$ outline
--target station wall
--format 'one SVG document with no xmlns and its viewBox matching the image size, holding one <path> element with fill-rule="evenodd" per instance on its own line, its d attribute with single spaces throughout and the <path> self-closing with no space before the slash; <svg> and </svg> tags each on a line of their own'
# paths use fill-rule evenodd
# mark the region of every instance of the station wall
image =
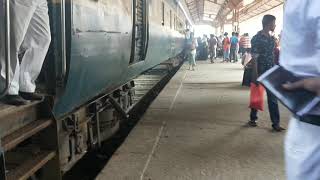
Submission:
<svg viewBox="0 0 320 180">
<path fill-rule="evenodd" d="M 252 37 L 253 36 L 259 31 L 262 29 L 262 19 L 264 15 L 269 14 L 276 16 L 277 20 L 276 21 L 276 25 L 275 36 L 278 37 L 278 36 L 281 32 L 283 25 L 283 5 L 281 5 L 264 13 L 250 19 L 241 23 L 240 24 L 240 34 L 247 33 Z"/>
</svg>

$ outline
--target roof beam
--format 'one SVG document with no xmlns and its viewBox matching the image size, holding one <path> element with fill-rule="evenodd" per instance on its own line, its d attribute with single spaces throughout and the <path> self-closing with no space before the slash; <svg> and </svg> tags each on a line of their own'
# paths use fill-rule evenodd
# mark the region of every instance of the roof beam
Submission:
<svg viewBox="0 0 320 180">
<path fill-rule="evenodd" d="M 219 3 L 218 4 L 217 0 L 205 0 L 205 1 L 215 4 L 220 5 L 224 5 Z"/>
</svg>

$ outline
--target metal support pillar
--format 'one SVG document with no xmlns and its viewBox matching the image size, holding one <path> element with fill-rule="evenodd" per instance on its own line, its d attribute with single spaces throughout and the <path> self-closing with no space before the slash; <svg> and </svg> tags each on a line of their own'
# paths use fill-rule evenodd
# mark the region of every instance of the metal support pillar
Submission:
<svg viewBox="0 0 320 180">
<path fill-rule="evenodd" d="M 239 19 L 240 19 L 239 15 L 240 16 L 239 10 L 238 9 L 234 9 L 232 12 L 233 17 L 232 18 L 232 28 L 233 32 L 240 32 L 239 23 L 240 25 Z"/>
<path fill-rule="evenodd" d="M 236 25 L 235 28 L 235 32 L 241 33 L 240 32 L 240 14 L 239 9 L 236 9 L 235 12 L 235 21 Z"/>
<path fill-rule="evenodd" d="M 220 31 L 222 35 L 225 33 L 224 30 L 224 23 L 222 22 L 220 22 Z"/>
</svg>

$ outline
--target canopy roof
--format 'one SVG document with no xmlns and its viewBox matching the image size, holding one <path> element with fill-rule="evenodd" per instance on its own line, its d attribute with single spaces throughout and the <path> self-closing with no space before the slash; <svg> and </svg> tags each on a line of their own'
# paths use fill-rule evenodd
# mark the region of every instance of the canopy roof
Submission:
<svg viewBox="0 0 320 180">
<path fill-rule="evenodd" d="M 255 0 L 251 3 L 246 5 L 243 4 L 243 0 L 185 0 L 186 3 L 193 21 L 196 24 L 211 24 L 209 25 L 217 24 L 228 21 L 228 15 L 234 10 L 238 10 L 239 14 L 239 21 L 241 22 L 251 18 L 265 12 L 278 6 L 284 3 L 284 0 Z"/>
</svg>

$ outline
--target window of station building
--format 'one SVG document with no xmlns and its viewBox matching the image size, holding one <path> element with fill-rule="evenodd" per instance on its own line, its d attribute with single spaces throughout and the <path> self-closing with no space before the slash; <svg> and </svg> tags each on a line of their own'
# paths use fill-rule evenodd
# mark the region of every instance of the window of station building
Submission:
<svg viewBox="0 0 320 180">
<path fill-rule="evenodd" d="M 161 23 L 163 27 L 165 24 L 165 6 L 164 2 L 161 2 L 162 18 L 162 22 Z"/>
</svg>

